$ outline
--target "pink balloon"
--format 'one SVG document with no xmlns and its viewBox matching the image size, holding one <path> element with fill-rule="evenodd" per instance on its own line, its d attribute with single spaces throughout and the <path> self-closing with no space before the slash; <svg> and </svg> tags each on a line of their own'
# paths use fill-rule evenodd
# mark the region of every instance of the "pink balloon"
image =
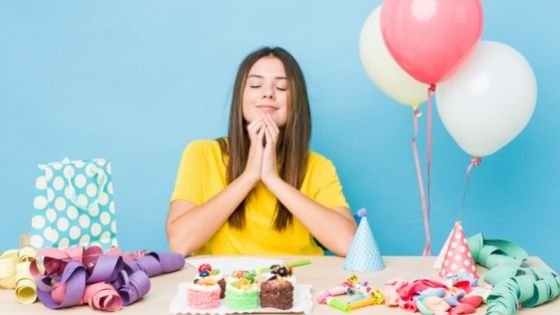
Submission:
<svg viewBox="0 0 560 315">
<path fill-rule="evenodd" d="M 419 81 L 429 84 L 435 84 L 443 81 L 453 75 L 457 69 L 470 54 L 481 36 L 483 20 L 482 8 L 480 0 L 384 0 L 381 13 L 381 28 L 387 48 L 397 63 L 413 77 Z"/>
</svg>

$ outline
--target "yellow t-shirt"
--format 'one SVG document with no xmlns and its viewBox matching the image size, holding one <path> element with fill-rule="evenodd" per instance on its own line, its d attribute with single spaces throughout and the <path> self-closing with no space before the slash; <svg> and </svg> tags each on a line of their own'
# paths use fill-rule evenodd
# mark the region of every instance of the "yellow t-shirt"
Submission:
<svg viewBox="0 0 560 315">
<path fill-rule="evenodd" d="M 245 224 L 243 229 L 232 228 L 227 221 L 222 226 L 206 244 L 194 254 L 242 254 L 265 255 L 281 254 L 288 255 L 323 255 L 323 250 L 318 245 L 311 234 L 297 218 L 293 217 L 293 224 L 281 232 L 275 231 L 273 225 L 277 200 L 275 196 L 260 181 L 246 201 Z M 179 167 L 175 187 L 171 200 L 186 200 L 198 205 L 202 204 L 227 187 L 226 170 L 227 156 L 223 158 L 218 142 L 214 140 L 198 140 L 189 144 L 184 151 Z M 334 166 L 330 160 L 314 152 L 310 152 L 307 170 L 300 191 L 305 195 L 328 208 L 341 207 L 348 207 Z"/>
</svg>

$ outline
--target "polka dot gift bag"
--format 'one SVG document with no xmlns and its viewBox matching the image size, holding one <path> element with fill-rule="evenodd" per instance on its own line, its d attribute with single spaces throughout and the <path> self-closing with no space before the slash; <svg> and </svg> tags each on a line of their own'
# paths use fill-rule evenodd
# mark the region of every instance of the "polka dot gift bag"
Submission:
<svg viewBox="0 0 560 315">
<path fill-rule="evenodd" d="M 33 201 L 32 225 L 30 243 L 37 248 L 49 247 L 62 248 L 79 245 L 84 246 L 98 245 L 105 249 L 117 246 L 116 231 L 115 209 L 111 171 L 111 163 L 104 159 L 82 160 L 71 161 L 66 158 L 62 161 L 39 165 L 40 173 L 35 182 L 36 190 L 36 195 Z"/>
</svg>

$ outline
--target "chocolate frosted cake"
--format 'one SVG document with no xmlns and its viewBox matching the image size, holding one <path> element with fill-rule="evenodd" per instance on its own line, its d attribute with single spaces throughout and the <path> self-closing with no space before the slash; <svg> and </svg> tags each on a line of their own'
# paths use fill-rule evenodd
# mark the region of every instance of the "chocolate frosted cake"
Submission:
<svg viewBox="0 0 560 315">
<path fill-rule="evenodd" d="M 292 268 L 276 265 L 272 265 L 270 274 L 261 282 L 260 289 L 260 299 L 261 307 L 267 307 L 285 310 L 293 308 L 294 294 L 294 289 L 295 279 L 292 275 Z"/>
</svg>

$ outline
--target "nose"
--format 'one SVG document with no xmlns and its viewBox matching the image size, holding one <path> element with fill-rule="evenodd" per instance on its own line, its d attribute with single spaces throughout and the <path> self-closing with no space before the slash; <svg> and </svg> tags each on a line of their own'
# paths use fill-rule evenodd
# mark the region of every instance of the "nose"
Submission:
<svg viewBox="0 0 560 315">
<path fill-rule="evenodd" d="M 266 99 L 274 99 L 275 95 L 274 92 L 274 88 L 270 86 L 265 86 L 263 90 L 263 98 Z"/>
</svg>

